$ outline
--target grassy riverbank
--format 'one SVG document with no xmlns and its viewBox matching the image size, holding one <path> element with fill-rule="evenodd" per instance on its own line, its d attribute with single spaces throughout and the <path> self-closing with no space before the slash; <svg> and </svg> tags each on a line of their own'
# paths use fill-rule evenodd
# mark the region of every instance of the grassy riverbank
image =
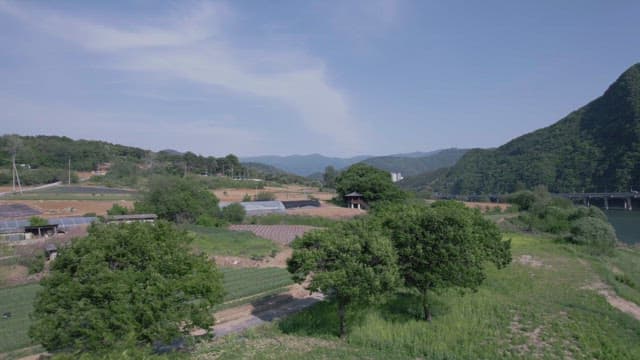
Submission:
<svg viewBox="0 0 640 360">
<path fill-rule="evenodd" d="M 551 238 L 520 235 L 509 235 L 513 240 L 513 263 L 503 270 L 490 269 L 486 282 L 475 292 L 462 296 L 455 292 L 447 292 L 432 298 L 434 318 L 430 324 L 416 319 L 419 314 L 418 302 L 409 294 L 401 294 L 384 306 L 357 309 L 350 314 L 348 339 L 342 342 L 337 337 L 337 315 L 332 304 L 323 303 L 278 323 L 258 328 L 242 336 L 225 338 L 200 347 L 195 357 L 201 359 L 232 359 L 249 358 L 268 359 L 363 358 L 488 359 L 542 358 L 549 359 L 636 359 L 640 351 L 640 321 L 610 305 L 598 291 L 608 287 L 612 291 L 622 289 L 620 296 L 636 300 L 637 289 L 608 275 L 616 271 L 619 280 L 624 274 L 632 284 L 639 282 L 640 251 L 619 248 L 612 257 L 602 259 L 584 254 L 578 247 L 555 243 Z"/>
</svg>

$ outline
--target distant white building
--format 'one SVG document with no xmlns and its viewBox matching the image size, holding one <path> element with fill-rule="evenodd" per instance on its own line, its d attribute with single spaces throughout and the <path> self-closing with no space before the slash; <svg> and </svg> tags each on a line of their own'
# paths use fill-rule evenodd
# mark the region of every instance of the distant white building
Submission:
<svg viewBox="0 0 640 360">
<path fill-rule="evenodd" d="M 391 172 L 391 178 L 394 183 L 404 179 L 404 178 L 400 172 Z"/>
</svg>

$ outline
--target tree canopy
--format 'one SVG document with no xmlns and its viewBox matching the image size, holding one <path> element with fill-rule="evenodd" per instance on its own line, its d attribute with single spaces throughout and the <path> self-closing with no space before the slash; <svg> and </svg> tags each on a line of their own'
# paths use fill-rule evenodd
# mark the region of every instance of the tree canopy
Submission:
<svg viewBox="0 0 640 360">
<path fill-rule="evenodd" d="M 50 275 L 41 281 L 43 289 L 36 297 L 32 317 L 34 321 L 30 329 L 30 336 L 48 350 L 97 351 L 159 341 L 168 341 L 187 334 L 194 328 L 209 329 L 213 324 L 212 308 L 223 300 L 222 276 L 204 255 L 197 256 L 190 253 L 187 233 L 176 230 L 168 223 L 161 221 L 155 224 L 139 223 L 116 225 L 97 224 L 90 227 L 88 237 L 76 239 L 70 246 L 62 248 L 52 267 Z"/>
<path fill-rule="evenodd" d="M 176 222 L 193 222 L 199 217 L 203 215 L 218 217 L 220 211 L 218 207 L 218 199 L 201 183 L 189 178 L 182 178 L 175 176 L 156 176 L 151 179 L 147 190 L 143 192 L 141 201 L 135 203 L 135 209 L 137 213 L 146 212 L 156 213 L 160 218 Z"/>
<path fill-rule="evenodd" d="M 302 283 L 312 274 L 308 288 L 313 291 L 322 291 L 327 298 L 337 302 L 340 321 L 340 337 L 345 335 L 345 325 L 346 307 L 352 303 L 372 303 L 381 299 L 399 284 L 399 275 L 396 260 L 396 253 L 389 238 L 369 222 L 360 219 L 341 223 L 327 230 L 310 232 L 292 242 L 293 255 L 286 263 L 296 282 Z"/>
<path fill-rule="evenodd" d="M 511 262 L 510 241 L 504 241 L 498 228 L 491 222 L 483 218 L 479 211 L 466 208 L 461 202 L 437 202 L 430 206 L 419 204 L 393 204 L 376 210 L 375 217 L 389 234 L 397 251 L 400 270 L 406 286 L 416 289 L 422 295 L 425 320 L 431 318 L 427 302 L 428 291 L 450 288 L 461 288 L 476 289 L 485 278 L 485 264 L 492 261 L 499 269 Z"/>
<path fill-rule="evenodd" d="M 355 192 L 362 194 L 365 200 L 370 203 L 381 201 L 397 201 L 405 198 L 406 194 L 393 184 L 389 173 L 366 164 L 360 163 L 352 166 L 338 175 L 335 182 L 338 195 L 342 198 L 348 193 Z"/>
</svg>

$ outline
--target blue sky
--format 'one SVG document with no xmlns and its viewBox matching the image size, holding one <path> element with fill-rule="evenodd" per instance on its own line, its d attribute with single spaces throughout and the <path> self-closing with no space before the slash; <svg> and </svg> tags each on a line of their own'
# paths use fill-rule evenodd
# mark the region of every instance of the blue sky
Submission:
<svg viewBox="0 0 640 360">
<path fill-rule="evenodd" d="M 520 1 L 446 2 L 389 0 L 343 1 L 169 1 L 0 1 L 0 120 L 2 133 L 49 134 L 108 141 L 158 150 L 168 148 L 210 155 L 321 154 L 343 156 L 421 151 L 450 147 L 495 147 L 524 133 L 547 126 L 601 94 L 626 68 L 640 61 L 640 1 Z"/>
</svg>

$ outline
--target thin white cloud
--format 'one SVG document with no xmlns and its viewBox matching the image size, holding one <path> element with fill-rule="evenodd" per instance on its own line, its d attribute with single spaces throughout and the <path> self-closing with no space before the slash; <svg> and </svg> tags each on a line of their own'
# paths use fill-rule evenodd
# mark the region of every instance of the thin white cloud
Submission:
<svg viewBox="0 0 640 360">
<path fill-rule="evenodd" d="M 133 73 L 149 73 L 171 79 L 210 85 L 240 94 L 272 99 L 284 103 L 297 113 L 304 126 L 328 140 L 333 149 L 348 151 L 360 150 L 359 138 L 352 135 L 362 129 L 350 113 L 348 102 L 344 94 L 331 85 L 323 62 L 311 56 L 297 52 L 271 52 L 267 49 L 247 50 L 234 47 L 229 35 L 225 33 L 224 19 L 233 18 L 230 8 L 220 3 L 202 3 L 189 11 L 162 19 L 152 24 L 105 24 L 47 10 L 41 8 L 27 7 L 23 4 L 0 1 L 0 11 L 11 15 L 35 28 L 79 46 L 95 54 L 99 54 L 108 66 Z M 246 59 L 241 56 L 251 54 L 256 56 Z"/>
</svg>

